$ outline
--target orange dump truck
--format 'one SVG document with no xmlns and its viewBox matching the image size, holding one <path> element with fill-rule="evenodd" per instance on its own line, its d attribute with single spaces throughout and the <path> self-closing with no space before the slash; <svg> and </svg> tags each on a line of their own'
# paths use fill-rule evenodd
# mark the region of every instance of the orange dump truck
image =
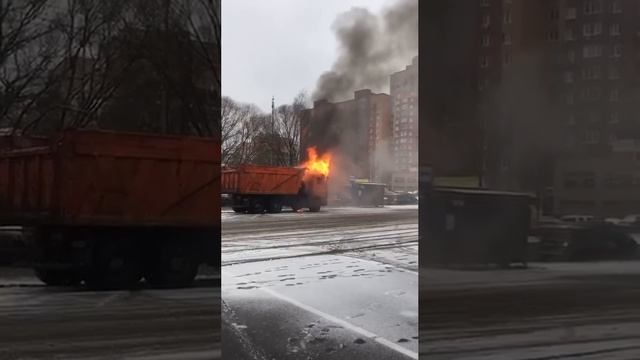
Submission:
<svg viewBox="0 0 640 360">
<path fill-rule="evenodd" d="M 13 225 L 22 226 L 25 231 L 31 261 L 39 278 L 49 285 L 77 285 L 83 282 L 93 288 L 125 288 L 135 286 L 144 278 L 151 286 L 176 287 L 190 285 L 201 263 L 220 264 L 220 214 L 220 143 L 214 139 L 78 130 L 65 132 L 53 137 L 44 145 L 0 150 L 0 226 Z"/>
<path fill-rule="evenodd" d="M 222 182 L 221 189 L 223 194 L 231 195 L 233 210 L 239 213 L 247 212 L 254 214 L 267 212 L 272 213 L 278 213 L 282 211 L 283 206 L 289 206 L 295 211 L 306 207 L 313 212 L 319 211 L 321 207 L 327 205 L 327 177 L 320 174 L 307 173 L 305 168 L 287 167 L 273 167 L 249 165 L 242 165 L 235 168 L 222 171 Z"/>
</svg>

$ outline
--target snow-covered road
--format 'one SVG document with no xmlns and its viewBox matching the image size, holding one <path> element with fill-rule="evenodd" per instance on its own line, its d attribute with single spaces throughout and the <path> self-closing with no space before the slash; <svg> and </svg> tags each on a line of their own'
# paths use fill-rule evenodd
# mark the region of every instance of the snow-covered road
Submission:
<svg viewBox="0 0 640 360">
<path fill-rule="evenodd" d="M 330 356 L 335 359 L 418 359 L 418 231 L 416 206 L 377 208 L 328 208 L 319 213 L 286 213 L 271 215 L 239 215 L 229 212 L 223 214 L 222 272 L 223 318 L 223 357 L 231 359 L 321 359 Z"/>
</svg>

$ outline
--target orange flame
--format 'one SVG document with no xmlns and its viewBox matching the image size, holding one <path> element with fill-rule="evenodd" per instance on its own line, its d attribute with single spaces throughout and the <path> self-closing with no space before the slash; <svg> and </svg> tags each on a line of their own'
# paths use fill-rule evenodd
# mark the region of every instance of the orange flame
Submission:
<svg viewBox="0 0 640 360">
<path fill-rule="evenodd" d="M 325 176 L 329 176 L 330 170 L 331 157 L 330 153 L 326 153 L 319 157 L 317 153 L 317 149 L 314 147 L 307 148 L 308 160 L 301 165 L 306 169 L 307 173 L 316 174 L 320 174 Z"/>
</svg>

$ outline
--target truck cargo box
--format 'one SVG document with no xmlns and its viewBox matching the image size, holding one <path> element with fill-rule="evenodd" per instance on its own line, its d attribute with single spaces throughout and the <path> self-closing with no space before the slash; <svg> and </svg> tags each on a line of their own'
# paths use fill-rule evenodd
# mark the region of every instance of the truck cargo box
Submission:
<svg viewBox="0 0 640 360">
<path fill-rule="evenodd" d="M 527 263 L 527 241 L 532 219 L 532 207 L 535 203 L 535 198 L 529 194 L 493 191 L 481 189 L 446 188 L 432 188 L 420 208 L 421 215 L 420 262 L 444 265 L 467 264 L 487 264 L 492 263 L 506 266 L 512 263 Z"/>
<path fill-rule="evenodd" d="M 40 146 L 48 146 L 50 142 L 49 138 L 43 137 L 21 136 L 13 136 L 7 135 L 5 136 L 0 136 L 0 152 L 13 150 L 23 148 L 35 147 Z"/>
<path fill-rule="evenodd" d="M 231 194 L 258 195 L 294 195 L 298 194 L 304 175 L 305 170 L 303 168 L 281 167 L 275 167 L 248 165 L 242 165 L 233 169 L 223 170 L 222 175 L 222 193 Z"/>
<path fill-rule="evenodd" d="M 170 226 L 196 226 L 219 227 L 220 223 L 219 169 L 220 165 L 220 147 L 216 140 L 192 137 L 180 137 L 140 134 L 74 130 L 65 132 L 51 139 L 46 146 L 31 147 L 0 152 L 0 224 L 139 226 L 157 225 Z"/>
</svg>

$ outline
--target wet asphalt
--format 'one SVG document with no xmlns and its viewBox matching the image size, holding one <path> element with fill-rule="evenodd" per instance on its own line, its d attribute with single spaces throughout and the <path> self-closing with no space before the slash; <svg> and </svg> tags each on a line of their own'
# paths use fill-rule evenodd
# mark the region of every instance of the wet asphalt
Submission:
<svg viewBox="0 0 640 360">
<path fill-rule="evenodd" d="M 220 287 L 206 281 L 198 283 L 194 288 L 175 290 L 152 290 L 96 292 L 65 288 L 46 287 L 31 276 L 29 270 L 0 268 L 0 353 L 0 360 L 64 359 L 123 359 L 140 360 L 155 359 L 208 360 L 221 358 L 220 331 Z"/>
</svg>

